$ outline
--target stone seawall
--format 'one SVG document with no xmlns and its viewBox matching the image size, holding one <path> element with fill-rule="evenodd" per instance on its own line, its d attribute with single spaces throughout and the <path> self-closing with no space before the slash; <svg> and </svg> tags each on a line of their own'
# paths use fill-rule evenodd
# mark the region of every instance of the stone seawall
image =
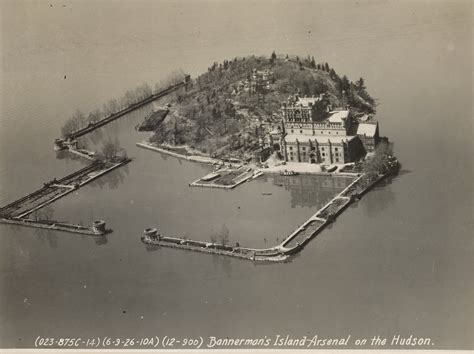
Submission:
<svg viewBox="0 0 474 354">
<path fill-rule="evenodd" d="M 178 158 L 194 162 L 209 164 L 217 164 L 222 162 L 219 160 L 204 156 L 194 155 L 183 155 L 176 152 L 152 145 L 151 143 L 144 141 L 136 143 L 136 146 L 146 149 L 158 152 L 172 156 Z"/>
</svg>

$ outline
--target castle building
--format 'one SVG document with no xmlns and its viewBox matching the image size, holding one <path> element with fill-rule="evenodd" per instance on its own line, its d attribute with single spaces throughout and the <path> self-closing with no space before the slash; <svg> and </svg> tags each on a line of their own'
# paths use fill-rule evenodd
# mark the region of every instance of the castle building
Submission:
<svg viewBox="0 0 474 354">
<path fill-rule="evenodd" d="M 285 161 L 296 162 L 321 163 L 326 164 L 341 164 L 355 161 L 360 157 L 363 152 L 363 147 L 360 140 L 357 136 L 335 136 L 331 137 L 318 135 L 312 136 L 297 134 L 289 134 L 285 136 L 283 143 L 283 154 Z"/>
<path fill-rule="evenodd" d="M 239 81 L 236 86 L 234 90 L 234 95 L 241 92 L 260 93 L 268 92 L 271 87 L 270 85 L 273 79 L 273 72 L 269 70 L 260 71 L 254 68 L 251 75 L 248 75 L 247 79 Z"/>
<path fill-rule="evenodd" d="M 361 140 L 366 151 L 369 152 L 374 152 L 376 145 L 380 142 L 378 122 L 372 123 L 358 123 L 356 133 Z"/>
<path fill-rule="evenodd" d="M 314 120 L 313 113 L 313 108 L 316 102 L 322 100 L 323 96 L 321 95 L 317 97 L 301 97 L 297 94 L 288 97 L 287 102 L 282 105 L 282 112 L 285 122 L 290 123 L 306 123 Z"/>
<path fill-rule="evenodd" d="M 330 111 L 327 119 L 315 121 L 313 106 L 324 97 L 299 97 L 295 95 L 289 97 L 287 103 L 282 106 L 284 132 L 280 147 L 285 161 L 331 164 L 341 164 L 355 161 L 365 154 L 364 141 L 369 150 L 376 145 L 378 137 L 378 128 L 374 131 L 365 125 L 359 124 L 361 134 L 352 134 L 354 127 L 354 120 L 349 109 Z"/>
<path fill-rule="evenodd" d="M 257 93 L 265 92 L 269 90 L 270 90 L 270 83 L 273 77 L 273 72 L 269 70 L 267 70 L 259 71 L 255 69 L 253 69 L 252 74 L 252 79 L 250 82 L 250 92 Z"/>
</svg>

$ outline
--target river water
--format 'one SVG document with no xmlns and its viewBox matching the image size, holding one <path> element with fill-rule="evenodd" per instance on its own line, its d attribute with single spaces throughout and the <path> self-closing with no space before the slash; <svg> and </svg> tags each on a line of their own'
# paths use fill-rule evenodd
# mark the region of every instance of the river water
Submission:
<svg viewBox="0 0 474 354">
<path fill-rule="evenodd" d="M 276 4 L 161 3 L 93 2 L 17 3 L 2 3 L 2 58 L 0 138 L 0 204 L 5 204 L 41 186 L 43 182 L 85 166 L 82 160 L 55 156 L 52 143 L 65 119 L 77 109 L 88 112 L 146 81 L 152 85 L 178 66 L 195 77 L 213 62 L 248 54 L 310 54 L 354 80 L 361 76 L 379 103 L 378 112 L 382 135 L 390 136 L 403 167 L 400 175 L 377 188 L 351 207 L 289 263 L 269 265 L 169 249 L 148 249 L 139 240 L 144 227 L 158 225 L 164 234 L 208 240 L 211 233 L 228 228 L 230 242 L 261 247 L 273 245 L 350 182 L 346 179 L 264 177 L 228 191 L 187 187 L 189 182 L 207 173 L 209 167 L 161 155 L 134 146 L 147 136 L 132 129 L 151 108 L 146 107 L 100 130 L 102 138 L 118 139 L 133 162 L 50 206 L 55 219 L 87 224 L 94 219 L 103 218 L 114 231 L 104 239 L 1 225 L 0 272 L 1 276 L 0 339 L 1 347 L 31 347 L 36 336 L 76 337 L 157 335 L 250 338 L 312 335 L 360 338 L 403 336 L 431 337 L 431 349 L 472 349 L 473 323 L 472 140 L 470 4 L 458 2 L 442 4 L 411 3 L 333 4 L 326 3 Z"/>
</svg>

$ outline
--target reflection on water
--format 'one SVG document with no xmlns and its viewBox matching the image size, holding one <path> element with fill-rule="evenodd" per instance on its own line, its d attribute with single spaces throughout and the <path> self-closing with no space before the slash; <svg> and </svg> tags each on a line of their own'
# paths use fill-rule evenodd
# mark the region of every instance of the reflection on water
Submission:
<svg viewBox="0 0 474 354">
<path fill-rule="evenodd" d="M 83 144 L 88 145 L 86 146 L 90 145 L 94 146 L 99 145 L 100 142 L 104 140 L 104 135 L 103 130 L 107 129 L 104 125 L 104 129 L 99 129 L 97 129 L 86 135 L 80 138 Z"/>
<path fill-rule="evenodd" d="M 90 160 L 86 159 L 71 152 L 67 150 L 63 150 L 59 151 L 56 151 L 56 159 L 61 160 L 68 160 L 77 161 L 84 165 L 85 166 L 89 164 L 90 164 Z"/>
<path fill-rule="evenodd" d="M 54 250 L 57 249 L 58 245 L 58 232 L 54 230 L 50 230 L 39 228 L 34 228 L 34 233 L 42 244 L 46 245 L 50 248 Z"/>
<path fill-rule="evenodd" d="M 52 205 L 48 205 L 44 207 L 35 211 L 31 214 L 31 218 L 36 221 L 48 221 L 53 220 L 54 210 L 51 206 Z"/>
<path fill-rule="evenodd" d="M 150 244 L 146 244 L 146 251 L 149 252 L 154 252 L 158 250 L 162 249 L 162 247 L 157 245 Z"/>
<path fill-rule="evenodd" d="M 95 244 L 98 246 L 104 245 L 108 243 L 108 241 L 107 236 L 103 235 L 104 236 L 94 236 Z"/>
<path fill-rule="evenodd" d="M 88 184 L 93 187 L 98 187 L 101 189 L 108 186 L 108 189 L 117 189 L 125 180 L 129 173 L 129 168 L 128 163 L 112 171 L 101 177 L 96 179 Z"/>
<path fill-rule="evenodd" d="M 102 189 L 107 186 L 110 189 L 117 189 L 119 185 L 125 181 L 126 177 L 129 173 L 129 168 L 128 164 L 126 164 L 88 183 L 88 185 L 94 187 L 98 187 Z M 77 160 L 84 163 L 85 166 L 91 162 L 83 158 L 72 153 L 68 151 L 56 151 L 56 159 L 66 159 Z"/>
<path fill-rule="evenodd" d="M 210 232 L 226 223 L 233 238 L 245 245 L 264 246 L 263 237 L 281 239 L 312 214 L 319 202 L 333 197 L 336 179 L 294 177 L 268 176 L 242 185 L 231 192 L 187 188 L 189 180 L 206 174 L 204 168 L 134 147 L 148 135 L 133 130 L 151 108 L 143 108 L 86 136 L 89 150 L 100 151 L 104 140 L 117 138 L 133 159 L 128 175 L 123 167 L 100 179 L 103 189 L 87 186 L 54 203 L 55 218 L 75 222 L 101 217 L 115 229 L 106 247 L 96 247 L 108 240 L 46 230 L 36 237 L 31 228 L 0 224 L 2 243 L 0 258 L 2 297 L 0 343 L 4 347 L 33 346 L 35 336 L 136 336 L 164 330 L 170 335 L 255 337 L 292 331 L 298 337 L 312 329 L 334 338 L 349 333 L 358 338 L 408 333 L 433 338 L 435 349 L 472 349 L 472 300 L 472 232 L 472 136 L 469 115 L 471 108 L 471 54 L 470 5 L 459 2 L 388 2 L 362 5 L 345 1 L 343 7 L 325 3 L 325 11 L 319 11 L 317 2 L 303 6 L 269 6 L 265 2 L 242 11 L 242 5 L 189 3 L 187 12 L 162 2 L 132 8 L 124 0 L 110 5 L 100 2 L 76 2 L 74 12 L 34 2 L 31 11 L 25 2 L 2 18 L 6 52 L 2 69 L 2 135 L 0 139 L 0 192 L 2 200 L 24 195 L 41 181 L 70 173 L 89 161 L 59 152 L 58 161 L 53 159 L 52 145 L 63 123 L 76 107 L 88 113 L 143 81 L 158 79 L 176 66 L 183 66 L 194 75 L 205 70 L 212 61 L 262 51 L 266 55 L 286 37 L 289 44 L 281 52 L 317 54 L 338 72 L 354 79 L 363 76 L 370 92 L 381 99 L 378 111 L 383 133 L 398 143 L 396 153 L 411 173 L 365 195 L 355 209 L 350 209 L 287 264 L 261 264 L 170 249 L 147 253 L 136 235 L 158 218 L 163 233 L 208 240 Z M 99 31 L 83 21 L 89 20 L 107 26 L 127 17 L 110 31 Z M 205 306 L 202 299 L 218 305 L 231 296 L 235 300 L 225 306 Z M 332 26 L 344 11 L 344 26 Z M 107 180 L 121 189 L 111 194 Z M 217 16 L 202 22 L 211 11 Z M 67 71 L 67 81 L 57 70 Z M 136 207 L 125 208 L 133 199 Z"/>
<path fill-rule="evenodd" d="M 228 278 L 232 278 L 232 261 L 231 257 L 224 256 L 220 255 L 212 254 L 212 262 L 215 268 L 220 268 Z"/>
<path fill-rule="evenodd" d="M 273 184 L 283 187 L 291 192 L 291 207 L 294 208 L 297 206 L 306 207 L 313 207 L 319 205 L 322 200 L 327 200 L 331 197 L 334 196 L 351 183 L 352 178 L 338 177 L 323 177 L 322 176 L 304 175 L 288 176 L 275 175 L 273 178 Z"/>
</svg>

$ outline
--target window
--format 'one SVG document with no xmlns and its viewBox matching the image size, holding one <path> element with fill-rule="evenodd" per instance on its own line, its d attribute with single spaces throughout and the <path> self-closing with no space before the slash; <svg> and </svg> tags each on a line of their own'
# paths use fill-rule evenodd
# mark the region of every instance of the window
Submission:
<svg viewBox="0 0 474 354">
<path fill-rule="evenodd" d="M 339 148 L 335 147 L 335 151 L 338 151 L 338 149 Z"/>
<path fill-rule="evenodd" d="M 338 132 L 335 133 L 338 135 Z"/>
<path fill-rule="evenodd" d="M 327 155 L 323 152 L 322 155 L 323 157 Z"/>
<path fill-rule="evenodd" d="M 336 158 L 335 161 L 338 162 L 339 162 L 339 158 Z"/>
<path fill-rule="evenodd" d="M 300 131 L 301 135 L 303 132 L 301 129 Z"/>
<path fill-rule="evenodd" d="M 290 145 L 289 150 L 293 150 L 293 146 L 292 148 Z"/>
<path fill-rule="evenodd" d="M 291 129 L 291 133 L 294 133 L 294 131 L 295 130 Z"/>
<path fill-rule="evenodd" d="M 306 147 L 302 147 L 302 150 L 305 151 L 306 149 Z"/>
<path fill-rule="evenodd" d="M 330 130 L 328 133 L 329 134 L 331 134 Z"/>
</svg>

